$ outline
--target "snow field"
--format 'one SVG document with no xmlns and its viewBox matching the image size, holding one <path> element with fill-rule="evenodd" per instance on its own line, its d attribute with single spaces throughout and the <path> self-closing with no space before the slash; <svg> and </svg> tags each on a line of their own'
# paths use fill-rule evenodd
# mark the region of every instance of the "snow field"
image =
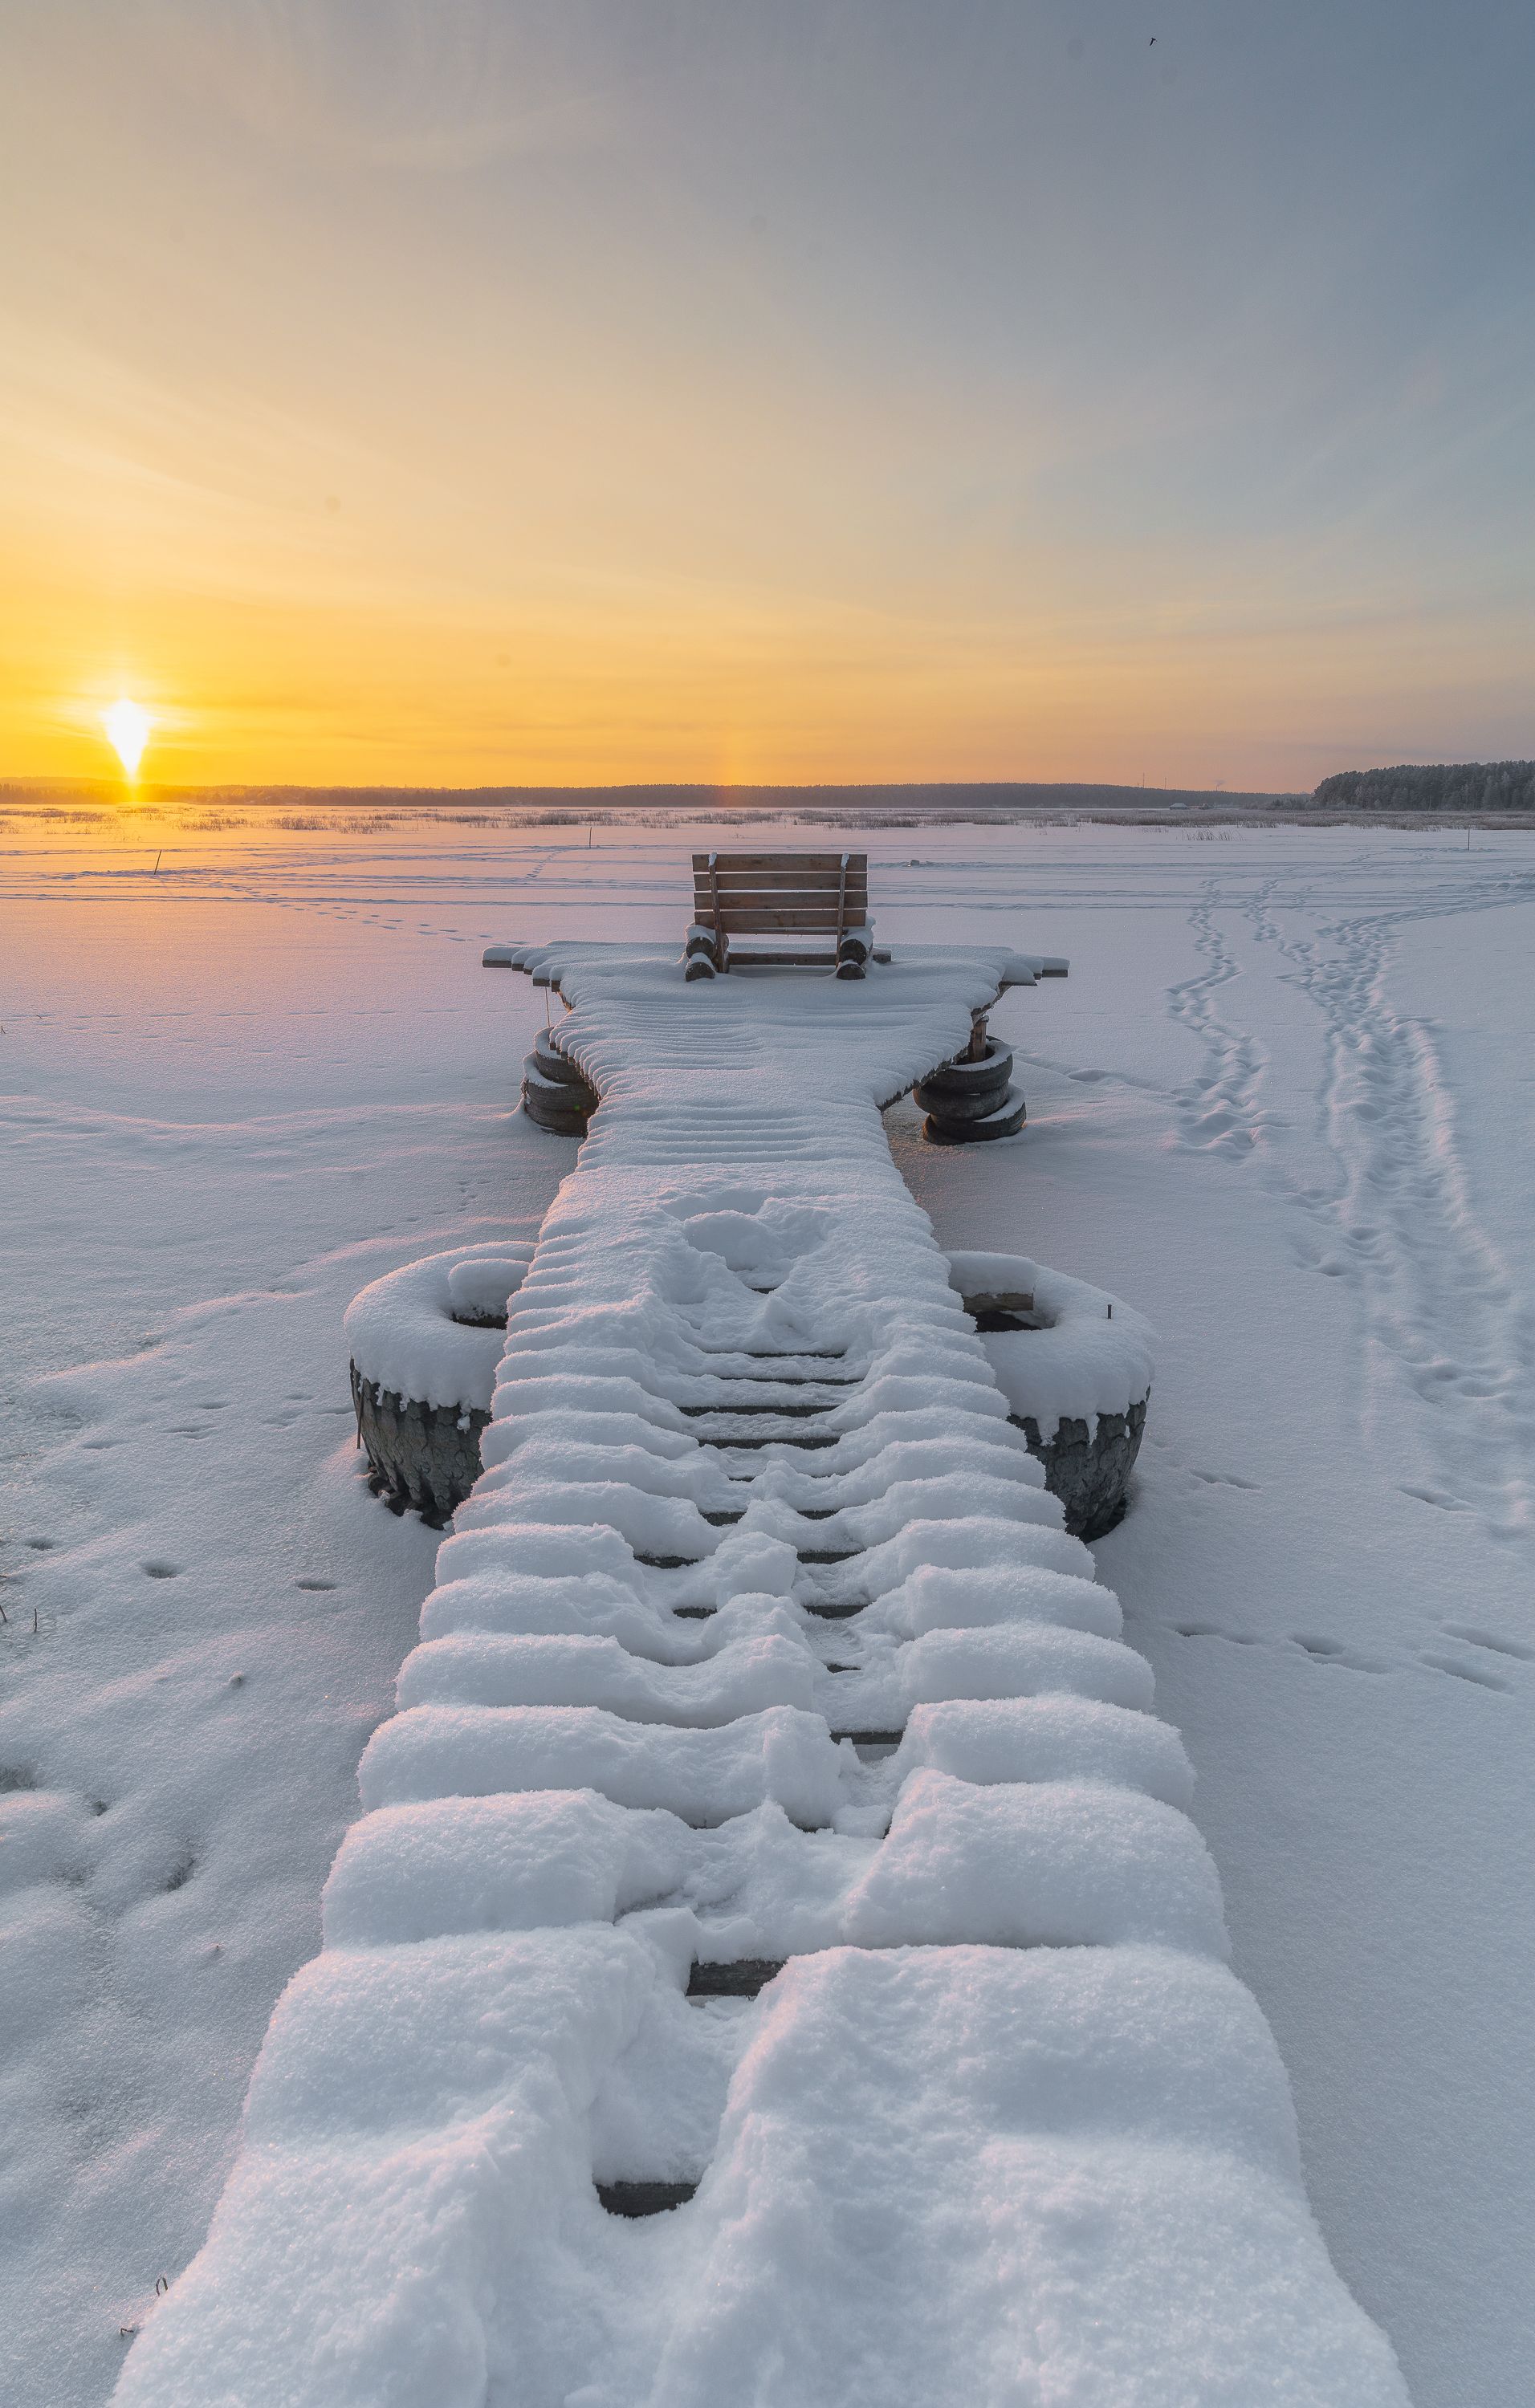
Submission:
<svg viewBox="0 0 1535 2408">
<path fill-rule="evenodd" d="M 560 1034 L 604 1101 L 510 1302 L 481 1480 L 445 1544 L 394 1718 L 373 1736 L 360 1770 L 364 1806 L 326 1891 L 326 1947 L 283 1997 L 251 2085 L 243 2146 L 208 2243 L 130 2353 L 118 2399 L 162 2408 L 415 2408 L 847 2403 L 965 2399 L 1183 2408 L 1194 2399 L 1372 2408 L 1405 2398 L 1389 2350 L 1333 2274 L 1303 2197 L 1285 2080 L 1260 2014 L 1228 1971 L 1218 1883 L 1186 1808 L 1191 1774 L 1084 1548 L 1065 1536 L 935 1243 L 891 1163 L 875 1107 L 960 1044 L 1005 955 L 956 955 L 846 984 L 681 983 L 654 952 L 569 947 L 539 960 L 574 1009 Z M 684 2207 L 638 2222 L 606 2211 L 595 2184 L 696 2185 Z M 699 1972 L 737 1968 L 737 1996 Z"/>
</svg>

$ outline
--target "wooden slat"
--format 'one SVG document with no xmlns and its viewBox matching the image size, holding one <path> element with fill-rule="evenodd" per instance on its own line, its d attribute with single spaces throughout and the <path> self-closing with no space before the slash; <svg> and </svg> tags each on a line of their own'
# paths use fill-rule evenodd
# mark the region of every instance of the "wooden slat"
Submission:
<svg viewBox="0 0 1535 2408">
<path fill-rule="evenodd" d="M 789 967 L 832 968 L 837 962 L 834 950 L 816 952 L 796 949 L 773 950 L 742 950 L 732 947 L 730 960 L 733 968 Z M 870 958 L 878 964 L 887 964 L 891 958 L 889 949 L 874 948 Z"/>
<path fill-rule="evenodd" d="M 707 871 L 711 858 L 721 873 L 742 870 L 759 872 L 789 867 L 839 872 L 844 856 L 839 853 L 795 853 L 775 854 L 722 853 L 712 856 L 707 853 L 696 853 L 692 858 L 694 871 Z M 866 873 L 868 857 L 865 853 L 846 855 L 850 874 Z"/>
<path fill-rule="evenodd" d="M 835 869 L 819 869 L 807 879 L 772 879 L 768 877 L 733 877 L 725 868 L 715 874 L 701 868 L 694 881 L 694 894 L 707 894 L 716 885 L 721 893 L 732 896 L 835 896 L 843 892 L 843 880 Z M 866 877 L 847 877 L 846 888 L 851 896 L 865 896 L 871 887 Z"/>
<path fill-rule="evenodd" d="M 842 887 L 840 872 L 800 872 L 739 871 L 722 867 L 712 874 L 707 869 L 695 872 L 696 890 L 704 891 L 716 882 L 722 892 L 812 892 L 837 896 Z M 849 871 L 846 882 L 848 892 L 868 892 L 868 873 Z"/>
<path fill-rule="evenodd" d="M 867 903 L 871 894 L 861 881 L 857 887 L 849 882 L 845 892 L 840 886 L 740 886 L 722 879 L 715 887 L 701 878 L 693 890 L 696 903 L 712 903 L 717 894 L 722 903 L 738 903 L 748 910 L 755 910 L 759 903 L 805 903 L 809 910 L 835 910 L 845 896 L 849 903 Z"/>
<path fill-rule="evenodd" d="M 837 915 L 839 906 L 847 916 L 855 913 L 867 916 L 868 896 L 854 893 L 845 898 L 823 895 L 764 890 L 759 893 L 732 893 L 722 890 L 717 896 L 700 891 L 695 897 L 694 915 L 698 924 L 710 924 L 716 910 L 756 912 L 770 910 L 819 912 Z"/>
<path fill-rule="evenodd" d="M 701 924 L 731 933 L 765 933 L 778 929 L 793 932 L 837 934 L 839 928 L 860 928 L 867 924 L 867 914 L 861 907 L 850 907 L 845 915 L 839 916 L 835 906 L 763 909 L 737 907 L 723 899 L 717 912 L 710 907 L 700 905 L 697 915 Z"/>
</svg>

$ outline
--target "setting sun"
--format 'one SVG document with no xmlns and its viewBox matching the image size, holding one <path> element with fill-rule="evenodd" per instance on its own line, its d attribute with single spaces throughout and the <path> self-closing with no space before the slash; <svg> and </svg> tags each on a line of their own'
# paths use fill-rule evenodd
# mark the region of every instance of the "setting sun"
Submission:
<svg viewBox="0 0 1535 2408">
<path fill-rule="evenodd" d="M 152 722 L 149 713 L 136 702 L 124 697 L 116 701 L 102 716 L 102 724 L 128 778 L 135 777 L 151 730 Z"/>
</svg>

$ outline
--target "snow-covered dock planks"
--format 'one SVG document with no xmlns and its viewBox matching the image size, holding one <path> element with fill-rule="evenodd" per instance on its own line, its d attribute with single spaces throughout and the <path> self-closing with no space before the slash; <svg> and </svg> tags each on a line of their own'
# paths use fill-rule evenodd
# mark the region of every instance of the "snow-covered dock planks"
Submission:
<svg viewBox="0 0 1535 2408">
<path fill-rule="evenodd" d="M 925 1223 L 890 1162 L 877 1106 L 959 1048 L 1012 956 L 979 951 L 895 966 L 862 982 L 719 981 L 685 988 L 653 950 L 545 947 L 533 966 L 572 1006 L 561 1040 L 604 1099 L 510 1304 L 477 1486 L 444 1543 L 398 1704 L 363 1758 L 363 1805 L 326 1888 L 324 1949 L 280 2002 L 251 2086 L 244 2143 L 208 2244 L 134 2348 L 118 2396 L 134 2408 L 704 2408 L 742 2398 L 778 2408 L 1040 2401 L 1179 2408 L 1208 2400 L 1400 2408 L 1391 2353 L 1334 2275 L 1304 2200 L 1285 2078 L 1258 2009 L 1228 1971 L 1217 1877 L 1191 1819 L 1189 1767 L 1084 1546 L 1067 1536 Z"/>
</svg>

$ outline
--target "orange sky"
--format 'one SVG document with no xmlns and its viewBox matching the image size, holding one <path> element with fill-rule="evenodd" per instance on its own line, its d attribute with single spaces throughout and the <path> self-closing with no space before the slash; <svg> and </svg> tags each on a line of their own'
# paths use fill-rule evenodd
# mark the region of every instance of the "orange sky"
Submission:
<svg viewBox="0 0 1535 2408">
<path fill-rule="evenodd" d="M 1088 48 L 1045 7 L 1030 49 L 1005 9 L 963 11 L 947 46 L 865 1 L 838 15 L 789 8 L 776 40 L 746 7 L 544 13 L 514 5 L 157 0 L 90 12 L 25 3 L 13 11 L 0 99 L 9 240 L 0 276 L 0 775 L 97 776 L 109 767 L 99 714 L 124 692 L 156 714 L 145 777 L 174 781 L 485 782 L 1071 778 L 1289 788 L 1363 761 L 1530 752 L 1528 386 L 1507 287 L 1438 293 L 1422 230 L 1374 186 L 1413 129 L 1361 50 L 1310 135 L 1284 28 L 1233 30 L 1227 11 L 1169 7 L 1166 67 L 1150 70 L 1115 0 Z M 1487 54 L 1465 108 L 1496 154 L 1508 63 Z M 1419 315 L 1391 282 L 1415 248 Z M 1442 80 L 1432 96 L 1442 147 L 1458 138 Z M 1307 140 L 1330 165 L 1330 191 L 1309 192 Z"/>
</svg>

